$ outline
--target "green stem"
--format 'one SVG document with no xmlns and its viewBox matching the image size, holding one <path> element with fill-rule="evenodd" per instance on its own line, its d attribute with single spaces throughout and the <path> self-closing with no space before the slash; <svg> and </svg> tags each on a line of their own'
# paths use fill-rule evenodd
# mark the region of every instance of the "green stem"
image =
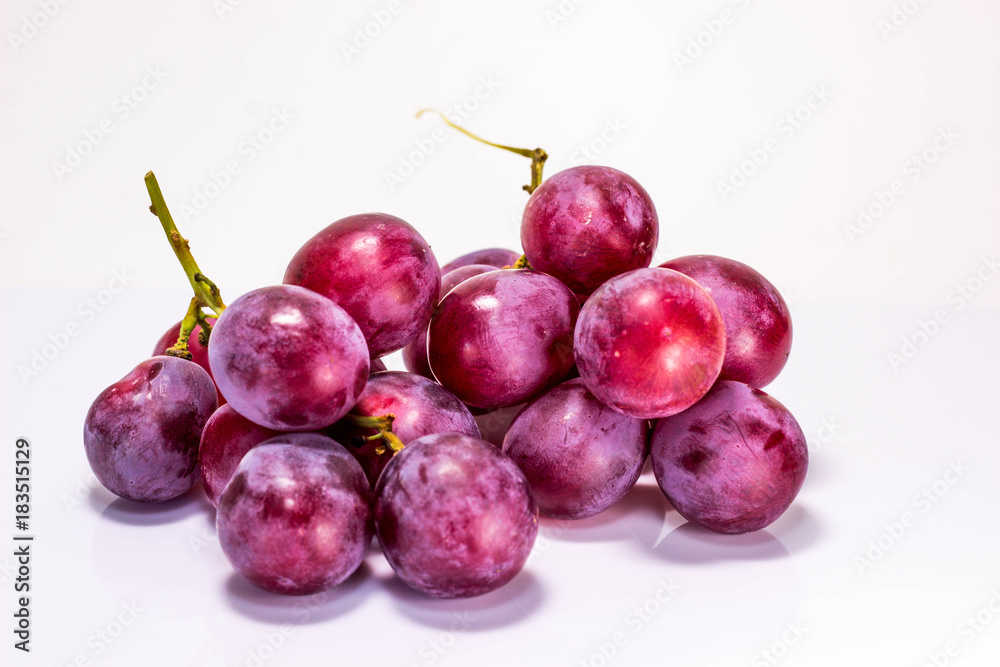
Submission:
<svg viewBox="0 0 1000 667">
<path fill-rule="evenodd" d="M 198 297 L 192 297 L 188 310 L 181 323 L 177 342 L 170 348 L 165 351 L 166 355 L 183 358 L 191 361 L 193 357 L 188 348 L 188 341 L 191 334 L 198 323 L 198 318 L 201 313 L 201 305 Z"/>
<path fill-rule="evenodd" d="M 151 201 L 150 211 L 157 216 L 176 256 L 186 273 L 200 307 L 207 307 L 220 316 L 226 306 L 223 301 L 218 287 L 202 273 L 190 250 L 189 243 L 179 232 L 170 213 L 154 174 L 151 170 L 145 176 L 145 182 Z"/>
<path fill-rule="evenodd" d="M 370 441 L 382 439 L 387 447 L 395 453 L 403 449 L 405 443 L 391 430 L 396 416 L 390 413 L 382 416 L 369 416 L 349 414 L 342 418 L 358 427 L 376 430 L 377 434 L 364 438 Z M 379 454 L 384 453 L 385 449 L 381 451 L 375 450 Z"/>
<path fill-rule="evenodd" d="M 541 148 L 530 149 L 518 148 L 491 142 L 465 129 L 449 120 L 445 114 L 435 109 L 421 109 L 416 115 L 418 119 L 426 112 L 436 113 L 447 125 L 473 139 L 481 143 L 517 154 L 531 159 L 531 183 L 522 187 L 531 195 L 538 188 L 543 179 L 543 170 L 544 164 L 549 155 Z"/>
</svg>

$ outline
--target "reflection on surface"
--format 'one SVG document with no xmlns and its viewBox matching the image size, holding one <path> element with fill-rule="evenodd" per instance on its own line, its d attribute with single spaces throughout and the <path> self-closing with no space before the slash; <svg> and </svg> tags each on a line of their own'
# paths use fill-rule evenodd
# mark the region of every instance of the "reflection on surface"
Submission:
<svg viewBox="0 0 1000 667">
<path fill-rule="evenodd" d="M 433 599 L 412 589 L 395 576 L 380 579 L 380 583 L 390 592 L 399 611 L 416 623 L 448 631 L 481 631 L 505 627 L 530 620 L 531 614 L 541 606 L 544 596 L 543 589 L 536 577 L 527 570 L 523 570 L 510 583 L 495 591 L 473 598 L 450 600 Z"/>
</svg>

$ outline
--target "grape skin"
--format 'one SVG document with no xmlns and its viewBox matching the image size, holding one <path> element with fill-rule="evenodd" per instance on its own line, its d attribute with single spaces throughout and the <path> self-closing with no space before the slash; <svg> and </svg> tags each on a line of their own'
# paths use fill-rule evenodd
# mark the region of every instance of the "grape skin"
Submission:
<svg viewBox="0 0 1000 667">
<path fill-rule="evenodd" d="M 582 380 L 574 379 L 559 385 L 526 406 L 511 425 L 504 439 L 503 450 L 521 469 L 528 479 L 542 515 L 562 519 L 581 519 L 598 514 L 622 498 L 639 478 L 646 458 L 650 430 L 647 420 L 629 417 L 607 407 L 588 390 Z"/>
<path fill-rule="evenodd" d="M 199 456 L 202 483 L 207 496 L 212 505 L 217 507 L 219 499 L 226 485 L 232 477 L 244 455 L 257 445 L 281 433 L 256 424 L 241 415 L 230 405 L 226 404 L 214 412 L 205 425 L 200 441 Z"/>
<path fill-rule="evenodd" d="M 805 436 L 791 413 L 779 402 L 762 391 L 738 382 L 720 380 L 700 402 L 682 413 L 657 421 L 652 437 L 651 452 L 654 473 L 661 488 L 674 507 L 688 520 L 715 532 L 735 534 L 758 530 L 772 523 L 786 510 L 802 487 L 808 469 L 808 451 Z"/>
<path fill-rule="evenodd" d="M 594 292 L 582 308 L 574 339 L 575 356 L 579 375 L 598 399 L 618 411 L 637 418 L 651 419 L 669 416 L 690 407 L 706 393 L 718 377 L 725 353 L 725 330 L 720 314 L 708 293 L 692 279 L 670 269 L 650 268 L 636 270 L 611 279 Z"/>
<path fill-rule="evenodd" d="M 208 358 L 208 348 L 200 343 L 199 337 L 201 330 L 201 325 L 196 325 L 188 339 L 188 350 L 192 356 L 191 360 L 206 370 L 214 382 Z M 154 347 L 152 356 L 164 355 L 168 349 L 174 346 L 178 340 L 182 323 L 179 321 L 161 336 Z M 226 400 L 219 391 L 218 398 L 220 406 L 226 403 Z M 214 325 L 216 318 L 207 318 L 210 325 Z"/>
<path fill-rule="evenodd" d="M 573 366 L 573 331 L 579 311 L 579 305 L 574 295 L 555 278 L 535 271 L 510 269 L 486 273 L 467 279 L 450 291 L 440 303 L 431 321 L 428 333 L 428 359 L 435 378 L 467 405 L 489 409 L 514 405 L 531 399 L 561 381 Z"/>
<path fill-rule="evenodd" d="M 487 442 L 461 434 L 435 434 L 413 441 L 391 460 L 379 480 L 375 490 L 375 515 L 376 529 L 384 554 L 395 572 L 406 584 L 432 597 L 461 598 L 484 594 L 506 584 L 521 570 L 533 546 L 538 530 L 538 510 L 526 479 L 514 463 Z"/>
<path fill-rule="evenodd" d="M 357 400 L 369 375 L 369 355 L 361 331 L 344 310 L 324 297 L 299 286 L 281 285 L 258 289 L 241 296 L 224 311 L 214 328 L 209 349 L 210 362 L 220 389 L 238 413 L 258 424 L 279 431 L 307 431 L 325 427 L 343 416 Z"/>
<path fill-rule="evenodd" d="M 303 286 L 329 298 L 342 307 L 357 323 L 363 333 L 373 359 L 401 349 L 425 329 L 438 300 L 441 276 L 437 262 L 428 244 L 412 226 L 397 217 L 380 213 L 368 213 L 346 217 L 331 224 L 304 244 L 289 263 L 283 279 L 283 283 Z"/>
<path fill-rule="evenodd" d="M 456 269 L 471 265 L 484 265 L 502 268 L 514 265 L 520 258 L 520 254 L 512 250 L 500 248 L 486 248 L 460 256 L 441 267 L 442 278 Z M 446 293 L 442 286 L 442 296 Z"/>
<path fill-rule="evenodd" d="M 479 439 L 480 431 L 473 416 L 465 405 L 437 383 L 415 374 L 401 371 L 388 371 L 372 375 L 358 402 L 349 413 L 354 415 L 373 416 L 394 415 L 392 430 L 404 444 L 426 435 L 447 432 L 459 432 Z M 382 439 L 365 442 L 364 437 L 376 434 L 374 429 L 357 427 L 346 417 L 327 430 L 328 434 L 346 447 L 360 462 L 373 488 L 380 474 L 394 454 Z M 384 450 L 382 454 L 375 453 L 380 447 Z"/>
<path fill-rule="evenodd" d="M 434 376 L 431 372 L 427 356 L 427 329 L 425 328 L 420 334 L 403 349 L 403 359 L 405 367 L 411 372 L 418 374 L 433 380 Z M 447 273 L 443 273 L 440 294 L 441 300 L 456 286 L 468 278 L 497 270 L 495 266 L 479 264 L 471 264 L 459 267 Z"/>
<path fill-rule="evenodd" d="M 222 550 L 237 571 L 255 585 L 265 590 L 286 595 L 306 595 L 330 589 L 339 584 L 359 567 L 370 544 L 373 533 L 370 488 L 359 464 L 341 445 L 318 433 L 281 434 L 248 451 L 222 494 L 217 511 L 217 529 Z"/>
<path fill-rule="evenodd" d="M 86 416 L 83 439 L 88 460 L 97 479 L 111 492 L 121 497 L 140 502 L 158 502 L 178 497 L 187 492 L 197 480 L 198 447 L 203 427 L 218 405 L 215 386 L 207 372 L 195 363 L 177 357 L 157 356 L 140 363 L 123 378 L 106 389 L 95 399 Z"/>
<path fill-rule="evenodd" d="M 525 255 L 532 268 L 556 277 L 582 298 L 612 277 L 631 270 L 650 266 L 657 245 L 659 227 L 656 211 L 650 196 L 632 177 L 618 170 L 602 166 L 578 166 L 560 172 L 546 179 L 530 197 L 522 216 L 521 240 Z"/>
<path fill-rule="evenodd" d="M 792 327 L 791 316 L 787 305 L 776 288 L 759 273 L 750 267 L 734 260 L 710 255 L 698 255 L 678 258 L 664 263 L 661 267 L 676 270 L 692 278 L 708 291 L 719 310 L 726 328 L 727 348 L 719 379 L 739 381 L 758 388 L 766 386 L 778 376 L 787 362 L 792 343 Z"/>
</svg>

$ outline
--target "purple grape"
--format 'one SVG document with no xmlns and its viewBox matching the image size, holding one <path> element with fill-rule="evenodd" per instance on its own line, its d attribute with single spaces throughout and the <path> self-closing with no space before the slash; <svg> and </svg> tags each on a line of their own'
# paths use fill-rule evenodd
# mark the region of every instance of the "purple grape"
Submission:
<svg viewBox="0 0 1000 667">
<path fill-rule="evenodd" d="M 382 372 L 387 370 L 385 363 L 380 359 L 374 359 L 370 361 L 370 366 L 369 375 L 379 372 Z"/>
<path fill-rule="evenodd" d="M 259 425 L 279 431 L 306 431 L 325 427 L 342 417 L 356 401 L 365 385 L 369 371 L 369 356 L 362 333 L 346 312 L 330 300 L 302 287 L 282 285 L 258 289 L 241 296 L 224 311 L 213 330 L 209 351 L 210 362 L 219 387 L 237 412 Z"/>
<path fill-rule="evenodd" d="M 426 327 L 420 334 L 403 349 L 403 359 L 405 367 L 410 371 L 434 380 L 427 357 L 427 332 Z M 472 264 L 460 267 L 447 273 L 443 274 L 440 295 L 441 300 L 456 286 L 468 278 L 497 270 L 495 266 L 476 264 Z"/>
<path fill-rule="evenodd" d="M 140 502 L 158 502 L 182 496 L 197 481 L 198 447 L 203 427 L 218 405 L 215 386 L 207 372 L 195 363 L 176 357 L 156 356 L 139 364 L 123 378 L 106 389 L 95 400 L 87 413 L 84 429 L 84 445 L 90 465 L 99 481 L 111 492 L 121 497 Z"/>
<path fill-rule="evenodd" d="M 777 289 L 759 273 L 750 267 L 734 260 L 708 255 L 698 255 L 678 258 L 659 265 L 688 275 L 708 291 L 719 310 L 726 329 L 727 344 L 720 379 L 739 381 L 761 389 L 778 376 L 788 359 L 792 342 L 792 325 L 789 309 Z"/>
<path fill-rule="evenodd" d="M 576 379 L 557 386 L 528 405 L 517 417 L 510 427 L 503 442 L 503 450 L 520 468 L 527 478 L 542 515 L 562 519 L 581 519 L 598 514 L 622 498 L 639 478 L 646 458 L 649 439 L 648 421 L 627 416 L 606 407 L 587 389 L 582 380 Z"/>
<path fill-rule="evenodd" d="M 544 181 L 531 196 L 522 216 L 521 239 L 525 254 L 532 268 L 558 278 L 577 294 L 587 296 L 613 276 L 650 265 L 658 240 L 658 219 L 653 203 L 647 192 L 632 178 L 623 172 L 604 166 L 578 166 L 560 172 Z"/>
<path fill-rule="evenodd" d="M 375 490 L 375 518 L 377 534 L 386 558 L 398 576 L 411 587 L 433 597 L 456 598 L 476 596 L 496 589 L 508 582 L 522 569 L 536 538 L 538 510 L 525 477 L 512 461 L 487 442 L 465 435 L 449 433 L 425 436 L 412 442 L 392 459 L 380 478 Z"/>
<path fill-rule="evenodd" d="M 708 293 L 692 279 L 670 269 L 650 268 L 636 270 L 611 279 L 597 290 L 582 308 L 575 334 L 575 354 L 579 375 L 598 399 L 622 413 L 638 418 L 650 419 L 668 416 L 690 407 L 706 393 L 718 377 L 725 351 L 725 330 L 720 314 Z"/>
<path fill-rule="evenodd" d="M 243 459 L 221 497 L 217 513 L 217 529 L 222 550 L 237 571 L 255 585 L 265 590 L 288 595 L 306 595 L 330 589 L 342 582 L 359 567 L 370 544 L 373 533 L 370 488 L 358 463 L 341 445 L 318 433 L 281 434 L 253 448 Z"/>
<path fill-rule="evenodd" d="M 486 265 L 501 269 L 513 265 L 520 259 L 520 255 L 515 251 L 499 248 L 487 248 L 463 255 L 441 267 L 442 278 L 447 274 L 459 268 L 471 265 Z M 445 292 L 442 287 L 442 297 Z"/>
<path fill-rule="evenodd" d="M 466 404 L 489 409 L 513 405 L 530 400 L 560 382 L 573 365 L 572 341 L 579 305 L 573 294 L 555 278 L 536 271 L 510 269 L 487 273 L 469 278 L 451 290 L 441 302 L 432 318 L 428 334 L 428 355 L 430 366 L 437 380 Z"/>
<path fill-rule="evenodd" d="M 425 329 L 438 299 L 440 276 L 438 264 L 428 244 L 413 227 L 401 219 L 383 213 L 370 213 L 346 217 L 328 226 L 303 245 L 290 262 L 283 279 L 283 283 L 303 286 L 328 297 L 343 308 L 358 324 L 367 342 L 372 358 L 378 358 L 403 347 Z"/>
<path fill-rule="evenodd" d="M 437 383 L 416 374 L 398 371 L 388 371 L 372 375 L 358 402 L 349 413 L 353 415 L 381 417 L 390 413 L 395 416 L 391 429 L 405 444 L 431 433 L 457 432 L 480 438 L 480 431 L 473 416 L 461 402 Z M 393 454 L 381 439 L 374 441 L 365 441 L 365 437 L 375 435 L 376 429 L 358 427 L 351 422 L 349 415 L 328 429 L 329 435 L 345 446 L 360 462 L 372 487 Z M 376 453 L 379 448 L 384 450 L 382 454 Z"/>
<path fill-rule="evenodd" d="M 734 381 L 721 381 L 696 405 L 681 413 L 657 422 L 652 436 L 651 456 L 655 478 L 672 505 L 688 520 L 715 532 L 735 534 L 757 530 L 771 524 L 786 510 L 801 488 L 807 472 L 808 454 L 805 436 L 791 413 L 778 401 L 758 389 Z"/>
<path fill-rule="evenodd" d="M 209 501 L 214 506 L 218 506 L 219 497 L 236 470 L 238 465 L 246 453 L 255 446 L 279 434 L 279 432 L 257 425 L 241 415 L 230 405 L 226 404 L 214 412 L 205 425 L 201 437 L 199 453 L 199 461 L 202 483 Z"/>
<path fill-rule="evenodd" d="M 208 358 L 208 350 L 206 346 L 201 345 L 199 337 L 201 330 L 201 326 L 197 324 L 188 339 L 188 350 L 192 355 L 192 360 L 208 372 L 209 376 L 214 378 L 211 371 Z M 155 345 L 152 356 L 164 355 L 166 350 L 176 345 L 180 332 L 181 322 L 178 322 L 165 333 Z M 226 404 L 226 400 L 219 391 L 218 398 L 220 406 Z M 213 327 L 217 318 L 211 317 L 207 320 Z"/>
</svg>

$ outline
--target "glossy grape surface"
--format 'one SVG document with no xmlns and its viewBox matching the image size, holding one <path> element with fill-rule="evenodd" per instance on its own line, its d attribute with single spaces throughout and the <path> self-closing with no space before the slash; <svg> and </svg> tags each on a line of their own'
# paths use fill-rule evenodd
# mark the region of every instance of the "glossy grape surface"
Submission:
<svg viewBox="0 0 1000 667">
<path fill-rule="evenodd" d="M 197 480 L 198 447 L 203 427 L 217 407 L 217 394 L 215 386 L 207 372 L 195 363 L 176 357 L 156 356 L 139 364 L 123 378 L 106 389 L 95 400 L 87 413 L 84 429 L 84 444 L 89 463 L 97 479 L 114 494 L 134 501 L 157 502 L 177 497 L 188 491 Z"/>
<path fill-rule="evenodd" d="M 661 488 L 678 512 L 692 522 L 719 533 L 743 533 L 760 529 L 772 523 L 786 510 L 801 488 L 807 472 L 808 454 L 805 436 L 791 413 L 778 401 L 758 389 L 734 381 L 719 381 L 700 402 L 682 413 L 657 421 L 653 432 L 651 452 L 654 473 Z"/>
<path fill-rule="evenodd" d="M 256 424 L 242 416 L 231 406 L 227 404 L 217 409 L 208 420 L 202 432 L 199 451 L 199 464 L 203 486 L 209 501 L 216 507 L 223 490 L 235 472 L 244 455 L 257 445 L 279 434 L 279 432 Z"/>
<path fill-rule="evenodd" d="M 303 245 L 286 268 L 283 283 L 303 286 L 329 298 L 342 307 L 357 323 L 365 337 L 372 358 L 377 358 L 402 348 L 426 328 L 432 312 L 437 303 L 440 284 L 440 270 L 429 245 L 413 227 L 401 219 L 383 213 L 370 213 L 346 217 L 326 227 Z"/>
<path fill-rule="evenodd" d="M 279 431 L 306 431 L 325 427 L 343 416 L 356 401 L 364 386 L 369 372 L 369 355 L 361 331 L 345 311 L 328 299 L 302 287 L 282 285 L 258 289 L 241 296 L 224 311 L 213 330 L 209 351 L 210 362 L 219 388 L 238 412 L 257 424 Z"/>
<path fill-rule="evenodd" d="M 792 342 L 792 329 L 791 316 L 787 305 L 776 288 L 759 273 L 750 267 L 734 260 L 710 255 L 695 255 L 671 260 L 659 266 L 679 271 L 692 278 L 708 291 L 719 310 L 725 325 L 727 340 L 726 354 L 720 375 L 721 379 L 739 381 L 761 389 L 778 376 L 788 359 Z"/>
<path fill-rule="evenodd" d="M 521 239 L 525 255 L 532 268 L 560 279 L 577 295 L 587 295 L 613 276 L 650 265 L 658 240 L 658 220 L 654 205 L 648 194 L 633 178 L 618 170 L 602 166 L 580 166 L 567 169 L 546 179 L 530 197 L 523 214 L 521 226 Z"/>
<path fill-rule="evenodd" d="M 622 413 L 638 418 L 652 419 L 676 414 L 697 402 L 715 382 L 721 368 L 725 351 L 725 330 L 720 314 L 708 293 L 693 280 L 675 271 L 659 268 L 638 269 L 614 278 L 603 285 L 588 299 L 581 312 L 575 335 L 575 354 L 579 375 L 598 399 Z"/>
<path fill-rule="evenodd" d="M 470 265 L 486 265 L 501 268 L 514 265 L 520 257 L 520 254 L 512 250 L 497 248 L 487 248 L 463 255 L 449 262 L 441 267 L 442 278 L 447 274 L 459 268 Z M 442 287 L 442 297 L 445 292 Z"/>
<path fill-rule="evenodd" d="M 647 420 L 629 417 L 607 407 L 591 393 L 579 378 L 559 385 L 529 404 L 512 423 L 504 439 L 503 450 L 519 467 L 528 479 L 542 515 L 562 519 L 577 519 L 596 515 L 618 501 L 635 484 L 641 473 L 648 449 L 649 427 Z"/>
<path fill-rule="evenodd" d="M 394 457 L 381 476 L 375 490 L 375 517 L 377 534 L 387 559 L 398 576 L 410 586 L 433 597 L 454 598 L 475 596 L 494 590 L 511 580 L 523 567 L 538 534 L 537 508 L 526 479 L 514 463 L 490 444 L 472 437 L 458 434 L 435 434 L 413 441 Z"/>
<path fill-rule="evenodd" d="M 423 329 L 420 334 L 403 349 L 403 359 L 405 367 L 410 371 L 434 380 L 427 357 L 427 330 Z M 442 275 L 442 281 L 440 293 L 441 300 L 456 286 L 468 278 L 497 270 L 495 266 L 479 264 L 472 264 L 462 266 Z"/>
<path fill-rule="evenodd" d="M 388 371 L 372 375 L 358 402 L 350 411 L 351 415 L 374 416 L 395 415 L 391 430 L 406 444 L 423 436 L 437 433 L 456 432 L 480 438 L 480 431 L 473 416 L 465 405 L 437 383 L 416 374 L 398 371 Z M 370 483 L 374 487 L 381 472 L 392 457 L 392 452 L 381 439 L 366 442 L 364 438 L 376 434 L 376 430 L 354 426 L 349 416 L 334 424 L 327 433 L 346 447 L 360 462 Z M 385 449 L 381 455 L 376 452 L 379 448 Z"/>
<path fill-rule="evenodd" d="M 217 529 L 222 550 L 238 572 L 261 589 L 288 595 L 305 595 L 329 589 L 340 583 L 358 568 L 369 546 L 373 532 L 370 488 L 358 463 L 342 446 L 321 435 L 309 433 L 281 434 L 253 448 L 243 459 L 221 497 L 217 513 Z"/>
<path fill-rule="evenodd" d="M 428 334 L 428 358 L 434 377 L 447 389 L 468 405 L 490 409 L 512 405 L 529 400 L 561 381 L 573 365 L 573 329 L 580 309 L 575 296 L 555 278 L 535 271 L 510 269 L 487 273 L 467 279 L 450 291 L 440 303 L 431 321 Z"/>
</svg>

